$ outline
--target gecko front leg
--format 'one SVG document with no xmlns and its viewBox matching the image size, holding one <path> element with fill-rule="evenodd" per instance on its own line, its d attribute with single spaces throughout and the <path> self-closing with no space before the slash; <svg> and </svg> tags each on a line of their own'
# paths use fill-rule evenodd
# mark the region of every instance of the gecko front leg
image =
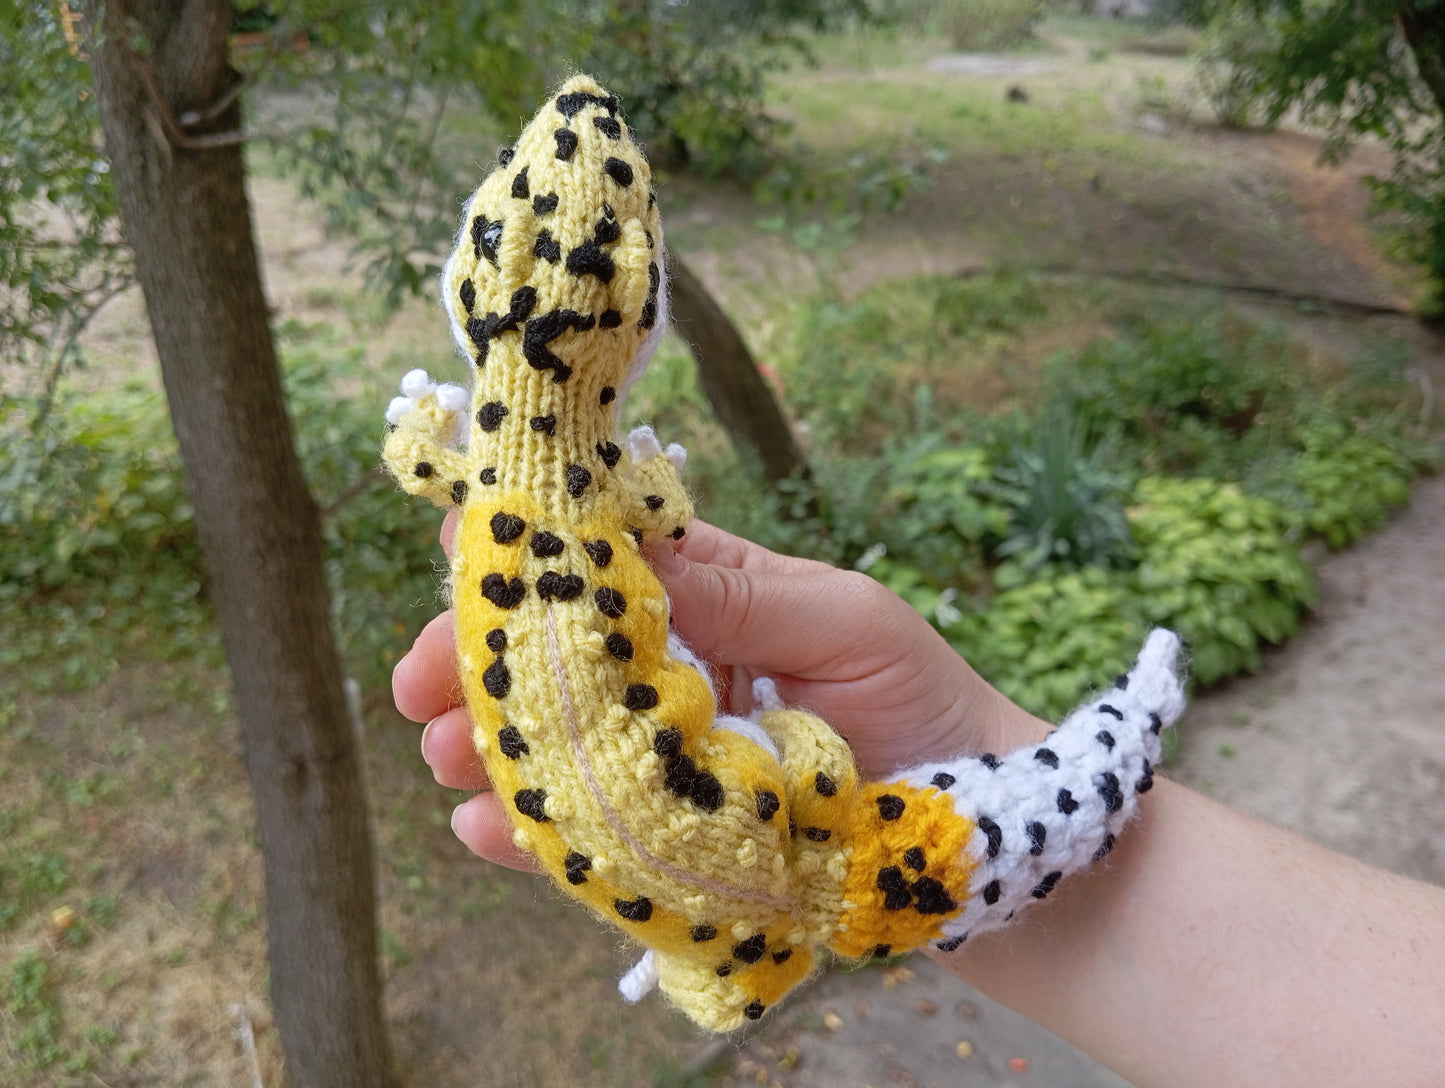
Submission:
<svg viewBox="0 0 1445 1088">
<path fill-rule="evenodd" d="M 468 462 L 464 453 L 453 447 L 459 415 L 469 403 L 466 389 L 454 384 L 435 385 L 425 370 L 417 369 L 409 372 L 401 382 L 401 396 L 393 399 L 386 414 L 389 431 L 384 444 L 383 458 L 390 472 L 407 492 L 427 498 L 438 506 L 460 505 L 468 492 Z"/>
<path fill-rule="evenodd" d="M 686 450 L 675 442 L 664 449 L 650 426 L 640 426 L 628 435 L 629 461 L 625 474 L 626 493 L 622 497 L 623 511 L 628 523 L 641 531 L 645 537 L 681 539 L 694 515 L 694 508 L 679 475 L 686 462 Z"/>
</svg>

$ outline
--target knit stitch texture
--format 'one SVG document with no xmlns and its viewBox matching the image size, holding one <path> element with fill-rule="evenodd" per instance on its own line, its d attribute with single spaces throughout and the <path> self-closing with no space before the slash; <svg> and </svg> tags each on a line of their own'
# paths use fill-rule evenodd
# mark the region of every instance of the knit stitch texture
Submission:
<svg viewBox="0 0 1445 1088">
<path fill-rule="evenodd" d="M 514 837 L 566 891 L 650 950 L 621 986 L 632 1001 L 656 985 L 707 1029 L 728 1030 L 759 1016 L 811 972 L 819 946 L 853 958 L 899 952 L 933 942 L 951 948 L 1047 895 L 1062 877 L 1107 852 L 1150 783 L 1161 730 L 1183 710 L 1175 636 L 1155 631 L 1134 671 L 1109 693 L 1072 715 L 1044 746 L 1000 757 L 973 755 L 903 771 L 888 783 L 861 782 L 847 744 L 817 716 L 781 706 L 764 682 L 753 719 L 719 717 L 706 670 L 668 630 L 668 599 L 641 552 L 642 542 L 682 536 L 694 512 L 679 476 L 686 454 L 643 428 L 618 442 L 618 404 L 651 355 L 668 314 L 662 236 L 649 166 L 611 95 L 586 76 L 576 76 L 546 104 L 470 200 L 441 288 L 456 343 L 474 373 L 471 392 L 413 370 L 387 412 L 386 466 L 406 491 L 462 510 L 450 575 L 463 686 L 475 722 L 474 743 L 514 823 Z"/>
</svg>

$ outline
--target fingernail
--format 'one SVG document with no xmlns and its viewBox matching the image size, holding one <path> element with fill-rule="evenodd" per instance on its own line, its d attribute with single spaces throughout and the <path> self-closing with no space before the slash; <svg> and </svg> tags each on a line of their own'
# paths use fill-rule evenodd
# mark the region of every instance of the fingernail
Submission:
<svg viewBox="0 0 1445 1088">
<path fill-rule="evenodd" d="M 456 835 L 457 833 L 457 824 L 461 811 L 466 802 L 455 807 L 451 816 L 450 822 L 451 828 Z"/>
<path fill-rule="evenodd" d="M 420 744 L 423 758 L 425 760 L 426 754 L 425 750 L 427 734 L 438 719 L 434 718 L 426 724 L 422 732 Z"/>
</svg>

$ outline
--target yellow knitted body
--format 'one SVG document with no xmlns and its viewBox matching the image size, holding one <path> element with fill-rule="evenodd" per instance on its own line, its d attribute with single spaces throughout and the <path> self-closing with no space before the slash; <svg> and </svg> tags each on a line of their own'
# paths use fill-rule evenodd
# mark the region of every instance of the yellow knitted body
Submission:
<svg viewBox="0 0 1445 1088">
<path fill-rule="evenodd" d="M 640 552 L 643 540 L 682 536 L 693 512 L 677 473 L 683 451 L 662 448 L 645 428 L 618 445 L 616 409 L 665 323 L 662 237 L 647 163 L 606 91 L 579 75 L 547 103 L 468 204 L 456 250 L 443 273 L 443 302 L 475 376 L 470 394 L 413 372 L 388 415 L 385 464 L 407 491 L 462 510 L 451 576 L 462 680 L 488 776 L 513 820 L 516 844 L 532 852 L 561 888 L 649 948 L 660 987 L 704 1027 L 726 1030 L 759 1015 L 810 972 L 819 945 L 851 957 L 902 951 L 935 939 L 956 947 L 964 924 L 987 928 L 1054 886 L 1043 818 L 974 819 L 958 776 L 978 774 L 982 794 L 1033 773 L 1027 752 L 1007 775 L 993 757 L 884 786 L 860 782 L 847 744 L 821 720 L 803 711 L 773 707 L 750 722 L 718 719 L 710 684 L 685 648 L 668 638 L 668 598 Z M 1064 812 L 1070 791 L 1048 782 L 1038 804 Z M 1119 774 L 1093 805 L 1115 814 Z M 464 408 L 471 412 L 465 449 L 453 445 Z M 1042 748 L 1034 761 L 1060 768 L 1054 752 Z M 1081 797 L 1091 779 L 1069 779 Z"/>
</svg>

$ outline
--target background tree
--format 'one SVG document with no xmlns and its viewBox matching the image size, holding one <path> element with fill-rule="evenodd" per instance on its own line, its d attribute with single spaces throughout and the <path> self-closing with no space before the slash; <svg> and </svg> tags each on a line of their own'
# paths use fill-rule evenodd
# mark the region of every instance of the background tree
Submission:
<svg viewBox="0 0 1445 1088">
<path fill-rule="evenodd" d="M 291 1081 L 298 1086 L 388 1086 L 393 1084 L 381 1011 L 371 849 L 359 768 L 331 629 L 318 514 L 296 459 L 253 238 L 239 135 L 238 76 L 227 63 L 232 9 L 225 0 L 130 0 L 91 7 L 89 41 L 102 125 L 124 229 L 144 295 L 206 563 L 208 587 L 226 647 L 257 818 L 265 876 L 272 1003 Z"/>
<path fill-rule="evenodd" d="M 1445 6 L 1432 0 L 1357 0 L 1348 4 L 1320 0 L 1212 0 L 1207 5 L 1209 36 L 1204 56 L 1206 87 L 1223 120 L 1241 125 L 1258 118 L 1274 126 L 1292 111 L 1304 122 L 1325 130 L 1324 160 L 1338 163 L 1360 139 L 1372 137 L 1384 141 L 1395 153 L 1391 176 L 1371 179 L 1380 205 L 1404 214 L 1408 228 L 1400 233 L 1401 250 L 1426 268 L 1430 293 L 1420 306 L 1423 315 L 1438 319 L 1445 314 Z"/>
</svg>

